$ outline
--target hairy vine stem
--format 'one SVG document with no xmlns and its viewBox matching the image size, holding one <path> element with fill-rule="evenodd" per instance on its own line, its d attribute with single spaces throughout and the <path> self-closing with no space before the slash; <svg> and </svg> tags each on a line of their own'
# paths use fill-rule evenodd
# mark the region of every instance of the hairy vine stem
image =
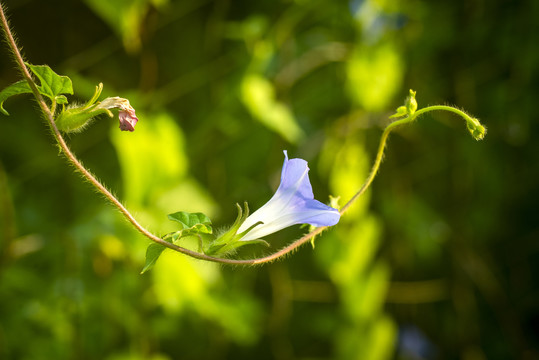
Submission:
<svg viewBox="0 0 539 360">
<path fill-rule="evenodd" d="M 91 173 L 73 153 L 65 141 L 55 122 L 54 113 L 56 103 L 50 109 L 40 92 L 25 63 L 9 25 L 3 6 L 0 2 L 0 17 L 6 40 L 13 55 L 18 68 L 30 87 L 32 92 L 59 147 L 69 163 L 107 199 L 115 206 L 140 233 L 151 240 L 168 248 L 197 259 L 231 265 L 255 265 L 267 263 L 281 258 L 294 251 L 317 235 L 324 231 L 328 227 L 319 227 L 301 237 L 285 247 L 267 256 L 251 259 L 234 259 L 220 258 L 193 251 L 164 240 L 149 231 L 139 223 L 124 205 Z M 373 166 L 365 182 L 359 190 L 339 211 L 342 216 L 357 199 L 369 188 L 379 169 L 388 137 L 391 131 L 401 125 L 412 122 L 420 115 L 433 110 L 444 110 L 456 113 L 466 120 L 470 130 L 470 124 L 476 127 L 479 122 L 461 111 L 450 106 L 428 106 L 391 123 L 384 129 Z"/>
</svg>

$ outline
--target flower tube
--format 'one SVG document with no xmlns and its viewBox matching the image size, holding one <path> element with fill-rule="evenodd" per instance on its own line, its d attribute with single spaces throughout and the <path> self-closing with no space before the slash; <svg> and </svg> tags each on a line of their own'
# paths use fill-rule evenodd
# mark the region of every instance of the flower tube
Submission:
<svg viewBox="0 0 539 360">
<path fill-rule="evenodd" d="M 315 226 L 331 226 L 337 224 L 340 218 L 340 214 L 338 210 L 315 200 L 308 175 L 309 168 L 307 162 L 302 159 L 288 159 L 287 151 L 284 151 L 285 159 L 282 170 L 280 184 L 274 196 L 263 206 L 248 217 L 238 230 L 239 235 L 257 223 L 261 223 L 250 230 L 242 237 L 240 241 L 248 241 L 260 238 L 296 224 L 309 224 Z"/>
</svg>

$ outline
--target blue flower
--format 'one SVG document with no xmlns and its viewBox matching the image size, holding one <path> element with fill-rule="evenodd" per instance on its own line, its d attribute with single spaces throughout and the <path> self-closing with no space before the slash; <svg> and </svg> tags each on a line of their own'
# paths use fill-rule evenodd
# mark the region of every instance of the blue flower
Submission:
<svg viewBox="0 0 539 360">
<path fill-rule="evenodd" d="M 340 214 L 338 210 L 328 206 L 314 199 L 312 188 L 308 175 L 309 168 L 307 162 L 302 159 L 288 159 L 287 152 L 284 151 L 285 158 L 281 175 L 281 182 L 274 196 L 263 206 L 248 217 L 238 230 L 239 235 L 257 223 L 261 223 L 250 230 L 242 237 L 240 241 L 248 241 L 260 238 L 296 224 L 309 224 L 315 226 L 331 226 L 337 224 L 340 218 Z"/>
</svg>

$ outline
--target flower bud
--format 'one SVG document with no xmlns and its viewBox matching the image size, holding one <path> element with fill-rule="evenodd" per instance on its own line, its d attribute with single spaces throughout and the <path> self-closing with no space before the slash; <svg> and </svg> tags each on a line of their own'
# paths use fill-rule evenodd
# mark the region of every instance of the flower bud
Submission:
<svg viewBox="0 0 539 360">
<path fill-rule="evenodd" d="M 486 128 L 482 125 L 481 125 L 477 119 L 471 118 L 472 119 L 466 121 L 468 130 L 472 136 L 475 140 L 482 140 L 484 137 L 486 133 Z"/>
<path fill-rule="evenodd" d="M 410 94 L 407 98 L 405 102 L 405 105 L 408 115 L 410 115 L 414 114 L 418 107 L 418 106 L 417 102 L 415 98 L 416 92 L 410 89 Z"/>
<path fill-rule="evenodd" d="M 118 117 L 119 119 L 119 126 L 122 131 L 128 131 L 132 132 L 138 120 L 135 113 L 135 109 L 131 106 L 128 100 L 120 97 L 109 97 L 100 102 L 96 102 L 103 89 L 103 83 L 99 83 L 93 96 L 85 106 L 70 106 L 59 114 L 55 122 L 59 130 L 67 133 L 81 131 L 85 126 L 89 124 L 94 117 L 99 115 L 105 113 L 110 117 L 114 116 L 110 109 L 119 109 Z"/>
<path fill-rule="evenodd" d="M 105 109 L 100 109 L 96 107 L 78 107 L 69 107 L 65 110 L 60 113 L 55 121 L 56 125 L 60 131 L 67 133 L 82 131 L 92 120 L 96 116 L 105 113 L 112 117 L 112 113 Z"/>
<path fill-rule="evenodd" d="M 97 107 L 100 108 L 109 110 L 115 108 L 120 109 L 118 116 L 119 116 L 119 126 L 122 131 L 134 131 L 134 128 L 138 121 L 138 119 L 136 116 L 135 110 L 130 104 L 128 100 L 123 98 L 117 97 L 110 97 L 103 100 Z"/>
<path fill-rule="evenodd" d="M 412 90 L 410 90 L 410 94 L 405 100 L 404 105 L 397 108 L 396 112 L 392 115 L 391 114 L 390 118 L 397 118 L 409 116 L 413 115 L 416 111 L 418 107 L 418 106 L 417 102 L 415 98 L 416 92 Z"/>
<path fill-rule="evenodd" d="M 128 131 L 133 132 L 135 126 L 138 121 L 138 119 L 135 114 L 134 108 L 130 108 L 133 110 L 120 110 L 119 115 L 119 126 L 122 131 Z"/>
</svg>

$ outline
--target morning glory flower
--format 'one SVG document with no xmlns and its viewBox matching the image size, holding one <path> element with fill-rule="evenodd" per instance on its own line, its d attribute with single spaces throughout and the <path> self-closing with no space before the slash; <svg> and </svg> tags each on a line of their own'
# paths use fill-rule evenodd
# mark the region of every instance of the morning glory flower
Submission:
<svg viewBox="0 0 539 360">
<path fill-rule="evenodd" d="M 241 241 L 248 241 L 260 238 L 296 224 L 309 224 L 315 226 L 331 226 L 337 224 L 340 218 L 340 214 L 338 210 L 315 200 L 308 175 L 309 168 L 306 161 L 298 158 L 289 160 L 286 150 L 284 152 L 285 158 L 281 175 L 281 182 L 274 196 L 263 206 L 248 217 L 237 231 L 238 235 L 252 227 L 241 239 Z"/>
</svg>

